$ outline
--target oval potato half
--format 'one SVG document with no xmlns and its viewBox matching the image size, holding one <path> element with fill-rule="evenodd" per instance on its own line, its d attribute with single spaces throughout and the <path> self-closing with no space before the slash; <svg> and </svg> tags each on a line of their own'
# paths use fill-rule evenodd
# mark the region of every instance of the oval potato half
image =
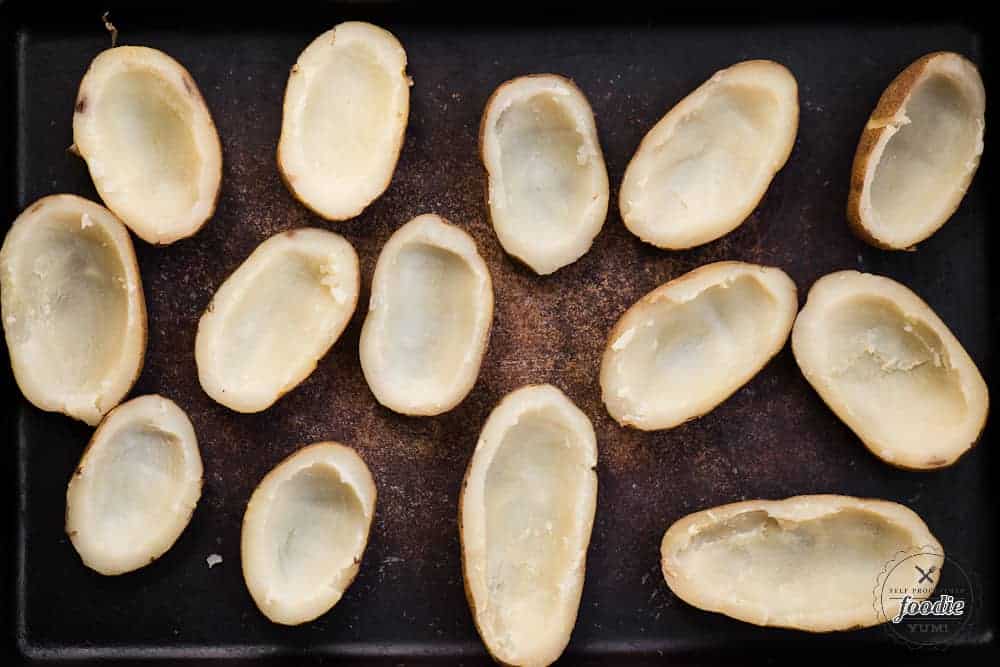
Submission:
<svg viewBox="0 0 1000 667">
<path fill-rule="evenodd" d="M 908 508 L 892 502 L 833 495 L 812 495 L 776 500 L 750 500 L 699 511 L 677 521 L 666 531 L 661 544 L 662 571 L 669 587 L 682 600 L 701 609 L 721 613 L 744 622 L 816 632 L 840 631 L 880 624 L 897 615 L 901 601 L 884 596 L 881 611 L 875 604 L 877 587 L 885 585 L 912 590 L 916 599 L 929 598 L 936 584 L 936 576 L 930 585 L 920 585 L 920 574 L 908 563 L 894 569 L 890 567 L 903 554 L 926 571 L 939 571 L 944 561 L 944 551 L 920 517 Z"/>
</svg>

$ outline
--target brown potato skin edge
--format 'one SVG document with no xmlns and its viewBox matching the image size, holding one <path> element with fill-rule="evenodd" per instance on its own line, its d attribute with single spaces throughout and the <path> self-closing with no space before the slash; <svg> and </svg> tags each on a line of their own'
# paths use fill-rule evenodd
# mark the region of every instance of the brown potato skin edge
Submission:
<svg viewBox="0 0 1000 667">
<path fill-rule="evenodd" d="M 647 300 L 652 294 L 669 285 L 679 284 L 696 275 L 704 270 L 720 264 L 745 264 L 734 260 L 724 260 L 702 265 L 684 274 L 655 287 L 637 300 L 622 313 L 606 337 L 598 371 L 598 385 L 606 354 L 613 340 L 621 335 L 620 329 L 622 321 L 629 312 Z M 716 409 L 731 398 L 734 394 L 747 385 L 787 346 L 791 333 L 790 328 L 782 346 L 765 360 L 760 370 L 755 373 L 744 383 L 735 388 L 713 406 L 700 414 L 694 415 L 680 423 L 670 427 L 654 429 L 644 429 L 634 424 L 623 422 L 611 415 L 604 398 L 604 389 L 601 385 L 601 399 L 606 411 L 619 426 L 642 432 L 668 431 L 703 417 Z M 766 268 L 773 268 L 785 272 L 780 267 L 758 264 L 754 265 Z"/>
<path fill-rule="evenodd" d="M 965 60 L 964 56 L 949 51 L 936 51 L 923 56 L 909 65 L 892 80 L 883 92 L 866 123 L 859 140 L 851 170 L 847 209 L 847 219 L 850 230 L 859 238 L 872 246 L 885 250 L 914 250 L 914 246 L 905 247 L 889 244 L 874 237 L 863 224 L 860 205 L 865 175 L 874 149 L 885 130 L 885 126 L 876 128 L 868 127 L 874 121 L 886 120 L 894 116 L 905 103 L 912 90 L 920 80 L 931 61 L 940 56 L 955 55 Z M 928 231 L 917 243 L 924 241 L 938 231 L 951 217 L 961 202 L 961 198 L 953 210 L 936 226 Z"/>
<path fill-rule="evenodd" d="M 107 413 L 106 413 L 88 441 L 80 456 L 79 462 L 71 474 L 70 480 L 67 484 L 67 493 L 69 485 L 73 483 L 76 477 L 81 475 L 83 470 L 82 462 L 90 451 L 105 424 Z M 68 517 L 70 505 L 67 500 L 63 523 L 63 530 L 73 546 L 73 534 L 68 528 Z M 176 540 L 163 551 L 151 557 L 148 564 L 152 564 L 166 553 L 176 544 Z M 98 572 L 102 576 L 119 576 L 135 572 L 146 566 L 113 574 L 106 574 Z M 198 480 L 199 496 L 199 502 L 204 486 L 204 470 L 202 477 Z M 197 502 L 188 515 L 188 522 L 185 526 L 185 531 L 197 507 Z M 151 396 L 167 400 L 172 400 L 158 393 L 146 394 L 142 396 Z M 74 546 L 74 551 L 80 558 L 82 564 L 89 569 L 92 569 L 85 564 Z M 114 407 L 122 405 L 130 401 L 124 401 Z M 183 534 L 183 530 L 177 539 L 178 541 Z"/>
<path fill-rule="evenodd" d="M 328 216 L 315 209 L 302 198 L 294 186 L 295 177 L 287 173 L 281 159 L 281 131 L 279 131 L 279 138 L 275 153 L 275 157 L 278 173 L 286 188 L 295 200 L 314 215 L 331 222 L 344 222 L 358 217 L 373 203 L 385 194 L 390 187 L 395 174 L 406 138 L 406 134 L 409 124 L 410 107 L 408 94 L 406 109 L 406 119 L 404 123 L 400 139 L 396 148 L 392 168 L 381 189 L 380 193 L 356 210 L 353 214 L 342 217 L 334 217 Z M 406 68 L 409 63 L 407 58 L 402 73 L 407 80 L 409 88 L 413 86 L 413 79 L 407 73 Z M 288 82 L 294 76 L 298 74 L 298 56 L 296 61 L 290 69 Z M 288 92 L 288 85 L 286 81 L 286 87 L 282 105 L 282 128 L 284 121 L 284 110 Z M 311 42 L 305 48 L 312 44 Z"/>
<path fill-rule="evenodd" d="M 194 236 L 214 217 L 222 189 L 222 171 L 225 160 L 217 127 L 211 112 L 203 97 L 197 84 L 185 66 L 164 51 L 163 53 L 176 62 L 182 73 L 182 86 L 188 94 L 194 99 L 196 104 L 204 108 L 220 154 L 219 182 L 217 186 L 208 212 L 204 220 L 187 234 L 169 242 L 157 242 L 151 243 L 134 231 L 126 224 L 126 228 L 149 245 L 163 247 Z M 86 113 L 84 82 L 90 70 L 90 65 L 81 80 L 74 103 L 74 113 Z M 90 173 L 89 163 L 79 150 L 74 142 L 67 151 L 84 161 L 88 168 L 88 174 L 93 182 L 93 177 Z M 98 193 L 102 205 L 110 211 L 116 218 L 121 219 L 107 204 Z"/>
<path fill-rule="evenodd" d="M 257 489 L 277 468 L 296 455 L 317 445 L 334 444 L 351 449 L 361 459 L 355 448 L 335 440 L 323 440 L 299 447 L 283 458 L 270 469 L 260 480 L 251 492 L 240 524 L 241 554 L 241 576 L 244 580 L 244 585 L 249 593 L 242 567 L 242 538 L 246 517 L 246 511 L 249 507 L 249 503 Z M 343 588 L 341 600 L 355 580 L 360 571 L 360 567 L 365 555 L 371 535 L 371 524 L 374 520 L 377 509 L 378 491 L 377 484 L 373 484 L 373 510 L 365 540 L 365 544 L 358 558 L 354 560 L 351 573 Z M 259 608 L 254 599 L 254 605 L 264 618 L 275 625 L 286 627 L 294 627 L 310 623 L 329 613 L 341 601 L 339 600 L 322 613 L 312 619 L 292 625 L 277 622 L 272 620 Z M 362 457 L 363 462 L 368 465 Z"/>
<path fill-rule="evenodd" d="M 493 235 L 506 256 L 510 258 L 518 265 L 530 271 L 535 276 L 543 278 L 557 273 L 559 269 L 547 274 L 540 274 L 523 259 L 504 248 L 496 234 L 490 203 L 491 189 L 491 176 L 485 162 L 484 149 L 484 142 L 486 130 L 486 119 L 489 110 L 498 94 L 507 86 L 523 79 L 546 78 L 550 77 L 559 79 L 569 87 L 577 91 L 586 101 L 589 108 L 589 100 L 581 88 L 570 78 L 559 74 L 549 73 L 535 73 L 515 77 L 504 81 L 495 88 L 488 98 L 481 114 L 477 141 L 479 161 L 484 175 L 484 183 L 483 196 L 487 215 Z M 597 150 L 604 161 L 603 151 L 598 135 Z M 596 127 L 596 118 L 591 106 L 590 111 Z"/>
</svg>

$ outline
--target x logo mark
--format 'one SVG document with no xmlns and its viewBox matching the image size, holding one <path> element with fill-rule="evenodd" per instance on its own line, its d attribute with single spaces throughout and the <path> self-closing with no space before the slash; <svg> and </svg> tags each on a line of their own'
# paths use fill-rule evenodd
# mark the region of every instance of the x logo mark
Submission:
<svg viewBox="0 0 1000 667">
<path fill-rule="evenodd" d="M 933 580 L 931 576 L 936 570 L 936 566 L 933 565 L 925 571 L 919 565 L 915 565 L 916 570 L 921 574 L 920 578 L 917 585 L 927 582 L 933 584 Z"/>
</svg>

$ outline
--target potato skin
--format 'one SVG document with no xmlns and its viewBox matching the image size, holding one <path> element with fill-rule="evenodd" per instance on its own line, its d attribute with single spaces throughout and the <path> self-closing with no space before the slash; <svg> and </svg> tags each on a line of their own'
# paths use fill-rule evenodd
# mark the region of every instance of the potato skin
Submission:
<svg viewBox="0 0 1000 667">
<path fill-rule="evenodd" d="M 487 99 L 480 116 L 480 120 L 477 143 L 477 151 L 484 180 L 483 199 L 486 211 L 494 236 L 496 236 L 495 225 L 492 217 L 490 177 L 486 164 L 484 146 L 487 127 L 486 121 L 489 110 L 497 96 L 509 85 L 524 79 L 551 78 L 559 79 L 568 87 L 575 90 L 586 100 L 586 96 L 573 79 L 562 75 L 551 73 L 534 73 L 519 76 L 506 80 L 497 86 Z M 505 254 L 513 260 L 515 264 L 529 271 L 536 277 L 544 278 L 546 276 L 540 274 L 522 258 L 502 248 Z"/>
<path fill-rule="evenodd" d="M 409 126 L 410 108 L 409 93 L 405 103 L 403 128 L 394 151 L 393 167 L 382 185 L 380 194 L 351 213 L 341 216 L 332 216 L 318 210 L 306 201 L 294 186 L 295 176 L 288 173 L 282 159 L 281 131 L 274 153 L 278 172 L 283 183 L 294 199 L 312 214 L 330 222 L 343 222 L 355 219 L 377 199 L 383 196 L 390 186 L 395 175 L 406 138 L 406 131 Z M 303 50 L 296 56 L 296 60 L 290 68 L 282 100 L 282 131 L 284 128 L 284 119 L 288 104 L 288 88 L 292 78 L 300 74 L 298 61 L 304 51 L 317 41 L 321 34 L 309 42 Z M 412 88 L 414 79 L 405 71 L 408 65 L 404 50 L 404 63 L 402 74 L 408 81 L 408 85 Z M 326 32 L 333 32 L 343 24 L 339 23 Z M 389 31 L 376 25 L 361 22 L 387 32 Z M 388 33 L 397 41 L 394 34 Z M 344 23 L 351 23 L 356 21 L 345 21 Z"/>
<path fill-rule="evenodd" d="M 913 62 L 895 77 L 882 93 L 861 134 L 852 165 L 847 206 L 847 217 L 849 228 L 858 238 L 875 247 L 886 250 L 913 250 L 915 247 L 903 248 L 888 244 L 874 237 L 863 225 L 861 211 L 861 197 L 864 186 L 865 175 L 873 152 L 885 129 L 884 123 L 897 114 L 931 62 L 938 57 L 955 54 L 945 51 L 937 51 L 925 55 Z M 923 241 L 939 229 L 940 225 L 925 236 Z"/>
<path fill-rule="evenodd" d="M 128 382 L 122 398 L 102 415 L 98 421 L 92 424 L 63 410 L 55 411 L 61 414 L 65 414 L 74 420 L 83 421 L 96 428 L 112 410 L 131 399 L 128 397 L 142 373 L 146 358 L 149 331 L 148 312 L 142 278 L 133 240 L 129 229 L 119 217 L 102 203 L 96 202 L 74 194 L 54 194 L 43 197 L 24 209 L 18 216 L 28 213 L 36 214 L 50 203 L 63 199 L 83 202 L 87 205 L 94 204 L 108 211 L 113 218 L 123 225 L 125 232 L 122 244 L 127 247 L 131 266 L 137 281 L 136 300 L 140 316 L 139 321 L 141 341 L 136 370 Z M 5 238 L 0 242 L 2 246 Z"/>
<path fill-rule="evenodd" d="M 930 459 L 924 465 L 917 467 L 905 465 L 897 461 L 886 460 L 863 438 L 850 426 L 845 422 L 836 408 L 816 388 L 808 378 L 806 378 L 814 394 L 818 396 L 828 410 L 851 431 L 852 435 L 875 457 L 891 467 L 902 471 L 919 473 L 936 471 L 952 467 L 976 447 L 982 439 L 989 420 L 991 407 L 988 393 L 984 417 L 978 433 L 966 449 L 960 454 L 949 462 L 938 459 Z M 790 346 L 797 366 L 801 373 L 803 367 L 793 342 Z M 918 294 L 912 293 L 924 308 L 933 313 L 935 311 Z M 799 311 L 799 315 L 808 303 L 817 284 L 815 283 L 810 288 L 806 298 L 806 302 Z M 870 497 L 863 500 L 876 500 Z"/>
<path fill-rule="evenodd" d="M 768 621 L 764 623 L 733 617 L 724 611 L 702 606 L 681 596 L 674 588 L 673 582 L 676 578 L 667 566 L 667 561 L 664 554 L 664 545 L 669 534 L 680 526 L 686 527 L 702 515 L 709 512 L 719 512 L 724 514 L 744 510 L 751 511 L 760 509 L 762 505 L 769 505 L 814 500 L 883 505 L 899 505 L 915 516 L 928 532 L 931 539 L 936 542 L 935 538 L 921 516 L 902 503 L 868 496 L 856 496 L 827 493 L 818 494 L 800 494 L 784 498 L 768 499 L 752 499 L 727 503 L 692 512 L 681 517 L 669 525 L 660 544 L 660 559 L 661 573 L 671 593 L 688 605 L 705 612 L 723 615 L 754 626 L 785 629 L 813 635 L 849 632 L 877 626 L 861 622 L 833 629 L 818 627 L 811 627 Z M 943 548 L 938 542 L 937 547 L 943 552 Z"/>
<path fill-rule="evenodd" d="M 216 188 L 206 217 L 200 224 L 184 236 L 173 241 L 158 240 L 150 244 L 159 247 L 166 247 L 177 241 L 192 237 L 202 230 L 207 223 L 215 216 L 221 194 L 222 186 L 223 170 L 225 162 L 218 130 L 210 109 L 193 78 L 187 68 L 168 54 L 164 54 L 175 63 L 182 73 L 182 84 L 186 93 L 193 99 L 195 106 L 203 108 L 206 112 L 207 120 L 215 138 L 221 156 L 218 175 L 219 184 Z M 86 77 L 90 72 L 93 65 L 93 60 L 78 87 L 77 95 L 74 101 L 74 115 L 87 113 L 89 88 L 85 87 Z M 87 165 L 89 174 L 89 165 L 77 147 L 75 142 L 69 147 L 68 152 L 83 160 Z M 107 205 L 101 197 L 102 205 Z M 139 238 L 144 238 L 136 232 Z"/>
<path fill-rule="evenodd" d="M 460 487 L 457 518 L 458 526 L 461 565 L 463 580 L 463 587 L 465 595 L 474 624 L 481 643 L 493 661 L 503 667 L 518 667 L 503 661 L 490 650 L 489 644 L 485 641 L 483 631 L 479 624 L 476 604 L 469 583 L 468 563 L 466 558 L 465 539 L 463 528 L 464 524 L 463 520 L 465 497 L 465 493 L 472 468 L 474 456 L 470 456 Z M 500 400 L 494 407 L 491 412 L 499 409 L 510 397 L 515 392 L 511 391 Z M 538 383 L 532 383 L 520 387 L 515 391 L 542 386 Z M 589 542 L 584 553 L 583 566 L 585 571 L 589 547 Z"/>
<path fill-rule="evenodd" d="M 624 176 L 635 159 L 644 149 L 648 149 L 652 142 L 650 135 L 657 126 L 678 107 L 685 103 L 699 90 L 720 73 L 739 65 L 774 65 L 784 70 L 795 79 L 790 69 L 778 61 L 765 58 L 759 58 L 737 62 L 714 73 L 710 78 L 691 90 L 656 119 L 646 131 L 627 163 L 619 185 L 617 200 L 619 215 L 624 225 L 623 210 L 625 199 L 621 185 L 624 181 Z M 773 180 L 786 165 L 796 145 L 800 123 L 800 109 L 797 96 L 793 131 L 793 139 L 764 191 L 737 226 L 728 232 L 725 236 L 744 224 L 751 216 L 766 196 Z M 722 236 L 710 241 L 699 243 L 660 245 L 637 236 L 643 242 L 660 249 L 673 251 L 686 250 L 718 241 Z M 796 97 L 798 94 L 798 83 L 796 79 Z"/>
<path fill-rule="evenodd" d="M 606 406 L 604 390 L 600 378 L 605 359 L 609 355 L 613 342 L 622 335 L 623 323 L 627 314 L 639 306 L 649 301 L 654 301 L 659 292 L 668 286 L 682 284 L 696 278 L 702 274 L 724 265 L 738 265 L 742 263 L 734 260 L 724 260 L 724 261 L 705 264 L 666 282 L 652 289 L 641 297 L 619 315 L 618 319 L 607 335 L 601 356 L 600 365 L 598 372 L 602 403 Z M 704 411 L 685 420 L 683 424 L 697 420 L 707 415 L 729 399 L 747 384 L 743 384 L 734 389 L 716 405 Z M 611 417 L 621 427 L 641 432 L 652 432 L 665 429 L 642 429 L 637 424 L 621 421 L 609 413 Z M 787 345 L 787 341 L 764 362 L 764 366 L 771 362 Z M 780 268 L 767 265 L 758 265 L 767 268 Z M 753 375 L 747 382 L 748 384 L 757 374 Z M 674 428 L 683 425 L 679 424 Z"/>
<path fill-rule="evenodd" d="M 324 446 L 333 445 L 351 450 L 360 458 L 355 449 L 337 440 L 324 440 L 302 446 L 300 445 L 271 468 L 252 490 L 245 506 L 243 517 L 240 522 L 240 557 L 242 562 L 243 556 L 242 533 L 245 529 L 247 524 L 247 512 L 254 494 L 261 485 L 274 476 L 276 470 L 299 454 Z M 370 525 L 374 520 L 378 497 L 378 485 L 372 485 L 372 500 L 373 512 L 369 524 L 369 531 L 365 539 L 365 543 L 359 555 L 355 557 L 349 570 L 349 574 L 345 581 L 341 595 L 344 596 L 355 580 L 360 571 L 361 563 L 367 550 L 370 537 Z M 272 621 L 258 606 L 258 610 L 268 621 L 284 627 L 295 627 L 311 623 L 331 611 L 339 601 L 315 618 L 292 625 Z M 245 586 L 246 577 L 241 565 L 241 575 L 244 579 Z"/>
</svg>

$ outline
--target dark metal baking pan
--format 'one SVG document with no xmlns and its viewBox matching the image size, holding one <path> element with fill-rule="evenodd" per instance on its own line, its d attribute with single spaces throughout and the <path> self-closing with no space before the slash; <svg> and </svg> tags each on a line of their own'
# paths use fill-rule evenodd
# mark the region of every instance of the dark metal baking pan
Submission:
<svg viewBox="0 0 1000 667">
<path fill-rule="evenodd" d="M 849 234 L 844 212 L 852 155 L 861 129 L 884 86 L 908 63 L 930 50 L 961 51 L 991 73 L 988 21 L 927 17 L 906 21 L 773 16 L 743 22 L 725 14 L 563 18 L 557 11 L 491 26 L 427 6 L 314 4 L 255 9 L 142 9 L 137 3 L 112 10 L 121 42 L 162 48 L 188 66 L 215 117 L 225 152 L 223 187 L 217 215 L 197 236 L 160 249 L 136 242 L 151 322 L 146 365 L 133 394 L 162 393 L 187 410 L 197 430 L 207 472 L 203 498 L 186 533 L 161 560 L 133 574 L 107 579 L 84 568 L 63 532 L 64 488 L 92 429 L 27 405 L 4 369 L 12 531 L 11 636 L 22 655 L 40 660 L 143 658 L 211 660 L 324 656 L 397 663 L 426 660 L 478 663 L 486 661 L 464 600 L 455 516 L 460 482 L 482 423 L 503 394 L 525 383 L 550 382 L 562 388 L 592 418 L 598 435 L 600 493 L 583 599 L 566 662 L 714 661 L 790 655 L 926 658 L 895 643 L 882 628 L 819 637 L 750 626 L 686 606 L 667 589 L 659 570 L 658 545 L 666 526 L 691 510 L 742 499 L 829 491 L 901 501 L 922 514 L 948 551 L 975 576 L 982 603 L 959 650 L 980 653 L 996 643 L 996 460 L 992 427 L 979 447 L 948 470 L 921 474 L 892 469 L 871 456 L 807 385 L 786 348 L 751 382 L 709 415 L 668 432 L 642 433 L 617 427 L 601 404 L 596 369 L 608 329 L 629 304 L 652 288 L 708 261 L 736 259 L 781 266 L 797 281 L 801 301 L 813 280 L 834 269 L 859 268 L 900 279 L 925 298 L 949 325 L 991 382 L 995 378 L 997 342 L 991 219 L 997 212 L 989 136 L 984 166 L 953 220 L 915 252 L 886 252 L 866 246 Z M 643 135 L 666 110 L 716 70 L 746 58 L 773 58 L 790 67 L 800 84 L 801 122 L 794 153 L 749 221 L 719 241 L 686 252 L 661 252 L 626 232 L 614 204 L 590 253 L 551 277 L 536 277 L 504 255 L 487 221 L 476 141 L 480 112 L 495 85 L 520 73 L 555 72 L 572 77 L 590 98 L 611 177 L 613 203 L 625 165 Z M 238 415 L 209 400 L 197 383 L 192 351 L 197 320 L 221 281 L 269 234 L 306 224 L 335 229 L 354 243 L 362 262 L 362 303 L 342 338 L 307 381 L 261 415 Z M 404 418 L 378 406 L 361 377 L 356 347 L 377 252 L 393 230 L 423 211 L 440 213 L 473 234 L 493 274 L 497 306 L 492 338 L 475 390 L 458 408 L 437 418 Z M 388 192 L 353 222 L 326 224 L 297 204 L 280 181 L 274 160 L 286 76 L 298 53 L 315 35 L 346 18 L 364 18 L 389 27 L 405 45 L 414 81 L 409 128 L 395 177 Z M 373 469 L 381 497 L 360 576 L 332 612 L 300 628 L 273 626 L 256 610 L 241 580 L 239 528 L 246 500 L 264 473 L 302 443 L 331 438 L 354 445 Z M 71 192 L 97 199 L 84 164 L 67 153 L 75 89 L 90 60 L 110 42 L 99 21 L 105 7 L 84 4 L 64 13 L 28 3 L 4 5 L 8 86 L 2 87 L 9 143 L 6 219 L 43 194 Z M 209 569 L 205 558 L 215 552 L 225 560 Z"/>
</svg>

